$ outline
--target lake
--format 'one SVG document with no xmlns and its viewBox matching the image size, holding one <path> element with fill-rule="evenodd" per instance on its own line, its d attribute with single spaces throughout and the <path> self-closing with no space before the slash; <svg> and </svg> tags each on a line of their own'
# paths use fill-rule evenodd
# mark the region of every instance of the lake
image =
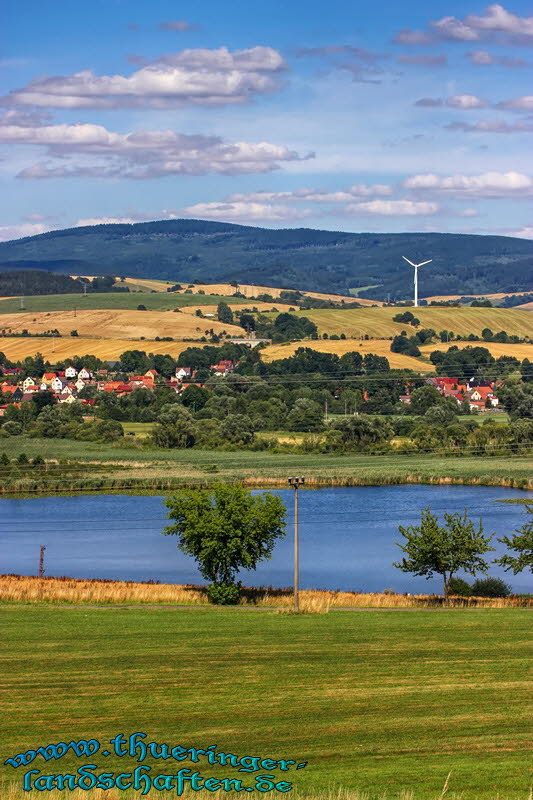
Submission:
<svg viewBox="0 0 533 800">
<path fill-rule="evenodd" d="M 403 573 L 391 564 L 400 558 L 398 525 L 418 524 L 421 509 L 429 505 L 434 513 L 462 511 L 466 508 L 475 522 L 482 516 L 485 533 L 510 534 L 527 520 L 524 505 L 500 503 L 496 500 L 520 497 L 533 501 L 533 493 L 496 487 L 404 485 L 396 486 L 329 488 L 300 491 L 300 583 L 302 588 L 322 588 L 377 592 L 389 587 L 399 592 L 441 592 L 441 579 L 426 580 Z M 40 544 L 46 545 L 45 570 L 47 575 L 126 580 L 155 580 L 171 583 L 204 583 L 193 560 L 178 551 L 175 537 L 160 534 L 166 523 L 162 496 L 93 495 L 89 496 L 34 498 L 0 498 L 0 573 L 37 574 Z M 263 562 L 255 572 L 242 572 L 240 577 L 245 585 L 284 587 L 292 585 L 292 556 L 293 490 L 275 490 L 288 508 L 287 536 L 277 544 L 271 560 Z M 515 576 L 493 566 L 489 574 L 504 577 L 516 592 L 533 592 L 531 574 L 526 572 Z M 504 551 L 494 538 L 492 543 L 497 551 L 488 558 L 495 558 Z"/>
</svg>

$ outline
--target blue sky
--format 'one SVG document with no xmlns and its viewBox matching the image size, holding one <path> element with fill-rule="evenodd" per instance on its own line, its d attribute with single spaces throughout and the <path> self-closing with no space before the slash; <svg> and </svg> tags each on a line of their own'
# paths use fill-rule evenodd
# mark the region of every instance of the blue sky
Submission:
<svg viewBox="0 0 533 800">
<path fill-rule="evenodd" d="M 314 227 L 350 231 L 449 231 L 508 234 L 533 238 L 533 172 L 531 146 L 533 127 L 533 8 L 520 1 L 510 5 L 448 2 L 389 4 L 335 0 L 324 3 L 272 0 L 268 4 L 236 0 L 229 6 L 204 0 L 191 4 L 152 0 L 96 0 L 90 4 L 25 0 L 24 5 L 8 0 L 3 22 L 5 48 L 0 59 L 0 176 L 3 198 L 0 237 L 4 240 L 78 224 L 190 217 L 277 227 Z"/>
</svg>

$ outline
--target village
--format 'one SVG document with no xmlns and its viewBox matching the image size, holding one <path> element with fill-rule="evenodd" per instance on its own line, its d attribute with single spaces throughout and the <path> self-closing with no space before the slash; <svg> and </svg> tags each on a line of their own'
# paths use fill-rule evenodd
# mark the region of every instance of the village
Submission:
<svg viewBox="0 0 533 800">
<path fill-rule="evenodd" d="M 84 366 L 77 370 L 72 365 L 60 370 L 43 372 L 41 376 L 20 377 L 26 372 L 20 367 L 3 367 L 3 380 L 0 384 L 0 417 L 4 415 L 7 406 L 12 403 L 19 406 L 24 402 L 30 401 L 36 392 L 49 392 L 57 404 L 70 404 L 79 402 L 87 406 L 95 405 L 95 397 L 85 397 L 83 390 L 87 387 L 94 387 L 97 393 L 111 393 L 120 398 L 140 388 L 152 392 L 158 387 L 166 386 L 180 396 L 186 388 L 192 385 L 205 388 L 206 380 L 196 380 L 196 369 L 186 366 L 177 366 L 171 378 L 164 378 L 154 367 L 141 374 L 126 375 L 120 368 L 120 361 L 108 361 L 108 367 L 92 371 Z M 424 379 L 427 384 L 435 387 L 444 398 L 453 398 L 460 407 L 468 402 L 470 411 L 481 413 L 502 409 L 497 394 L 497 381 L 483 381 L 476 379 L 465 381 L 452 377 L 434 376 Z M 210 366 L 210 377 L 224 377 L 232 373 L 238 364 L 229 359 L 222 359 L 216 364 Z M 410 392 L 400 396 L 400 401 L 407 406 L 411 403 Z"/>
</svg>

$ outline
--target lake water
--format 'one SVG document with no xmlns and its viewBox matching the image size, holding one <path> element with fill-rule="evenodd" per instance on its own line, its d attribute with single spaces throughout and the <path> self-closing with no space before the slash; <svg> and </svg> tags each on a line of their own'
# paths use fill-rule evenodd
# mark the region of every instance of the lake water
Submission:
<svg viewBox="0 0 533 800">
<path fill-rule="evenodd" d="M 421 509 L 429 505 L 434 513 L 462 511 L 466 508 L 476 522 L 481 515 L 486 533 L 510 534 L 527 520 L 524 505 L 497 503 L 499 499 L 519 497 L 533 501 L 533 493 L 494 487 L 405 485 L 400 486 L 333 488 L 300 491 L 300 587 L 372 591 L 392 588 L 400 592 L 442 592 L 440 579 L 425 580 L 403 573 L 391 564 L 400 558 L 398 525 L 418 524 Z M 39 545 L 46 545 L 45 574 L 81 578 L 100 578 L 140 580 L 152 579 L 170 583 L 204 583 L 193 560 L 178 551 L 175 537 L 160 534 L 166 523 L 163 496 L 96 495 L 92 496 L 19 499 L 0 498 L 0 573 L 37 574 Z M 288 510 L 287 536 L 277 544 L 271 560 L 263 562 L 255 572 L 242 572 L 240 577 L 245 585 L 284 587 L 292 585 L 292 554 L 293 490 L 278 490 Z M 506 578 L 516 592 L 533 592 L 531 574 L 524 572 L 516 577 L 494 566 L 489 573 Z M 496 552 L 490 558 L 499 556 L 503 549 L 494 538 Z"/>
</svg>

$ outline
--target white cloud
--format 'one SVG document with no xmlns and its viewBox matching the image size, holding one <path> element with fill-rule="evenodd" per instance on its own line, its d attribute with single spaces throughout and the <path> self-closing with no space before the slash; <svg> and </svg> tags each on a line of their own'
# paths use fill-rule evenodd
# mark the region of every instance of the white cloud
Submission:
<svg viewBox="0 0 533 800">
<path fill-rule="evenodd" d="M 64 109 L 83 108 L 115 109 L 120 108 L 175 108 L 187 104 L 217 105 L 247 103 L 253 95 L 271 92 L 279 88 L 278 74 L 286 65 L 280 53 L 269 47 L 260 46 L 232 52 L 223 46 L 217 50 L 191 49 L 165 56 L 127 76 L 115 74 L 98 76 L 91 69 L 68 75 L 37 79 L 20 89 L 12 91 L 2 102 L 6 105 L 26 105 Z"/>
<path fill-rule="evenodd" d="M 415 101 L 414 105 L 422 107 L 441 107 L 446 106 L 463 110 L 469 110 L 483 108 L 489 105 L 487 101 L 475 95 L 465 94 L 460 95 L 454 95 L 447 98 L 437 98 L 425 97 Z"/>
<path fill-rule="evenodd" d="M 24 169 L 18 175 L 23 178 L 74 177 L 86 176 L 104 177 L 148 178 L 177 174 L 197 175 L 211 173 L 225 174 L 260 173 L 278 169 L 281 163 L 301 158 L 296 153 L 283 146 L 265 142 L 226 142 L 217 136 L 185 135 L 169 130 L 138 131 L 125 134 L 113 132 L 100 125 L 90 124 L 66 124 L 25 127 L 21 125 L 0 124 L 0 142 L 46 146 L 48 156 L 60 158 L 59 162 L 38 163 Z"/>
<path fill-rule="evenodd" d="M 443 177 L 432 173 L 415 175 L 403 181 L 404 188 L 417 191 L 454 194 L 458 196 L 491 197 L 516 197 L 531 196 L 533 192 L 533 179 L 523 174 L 512 171 L 506 173 L 488 172 L 475 176 L 458 174 L 451 176 Z"/>
<path fill-rule="evenodd" d="M 349 214 L 366 214 L 386 216 L 424 216 L 433 215 L 441 211 L 440 207 L 437 203 L 429 202 L 417 202 L 409 200 L 375 200 L 373 201 L 350 204 L 345 208 L 345 212 Z"/>
<path fill-rule="evenodd" d="M 183 215 L 196 218 L 226 221 L 262 221 L 279 222 L 303 219 L 312 215 L 310 210 L 297 210 L 288 206 L 253 202 L 207 202 L 193 205 L 181 210 Z"/>
<path fill-rule="evenodd" d="M 390 186 L 379 184 L 374 185 L 356 184 L 347 189 L 338 191 L 331 191 L 313 188 L 307 188 L 291 191 L 274 192 L 262 191 L 250 193 L 239 193 L 230 195 L 227 199 L 228 202 L 278 202 L 299 201 L 317 203 L 343 203 L 366 197 L 382 197 L 391 195 L 393 191 Z"/>
<path fill-rule="evenodd" d="M 533 225 L 529 226 L 525 226 L 517 230 L 507 231 L 506 235 L 514 237 L 522 238 L 527 239 L 533 239 Z"/>
<path fill-rule="evenodd" d="M 159 28 L 162 30 L 178 32 L 194 31 L 198 30 L 198 26 L 189 22 L 185 20 L 171 20 L 169 21 L 164 21 L 159 24 Z"/>
<path fill-rule="evenodd" d="M 533 44 L 533 17 L 521 17 L 508 11 L 501 4 L 493 4 L 488 6 L 482 15 L 469 14 L 462 19 L 452 16 L 446 16 L 438 20 L 431 22 L 426 30 L 418 30 L 404 29 L 397 34 L 394 40 L 398 43 L 409 45 L 423 45 L 438 40 L 447 40 L 463 42 L 502 41 L 507 43 L 528 44 Z"/>
<path fill-rule="evenodd" d="M 495 107 L 508 110 L 531 112 L 533 110 L 533 95 L 528 96 L 524 96 L 501 102 Z"/>
<path fill-rule="evenodd" d="M 54 228 L 53 227 L 41 223 L 23 223 L 19 224 L 0 226 L 0 241 L 8 241 L 24 237 L 32 236 L 46 232 Z"/>
<path fill-rule="evenodd" d="M 465 54 L 472 64 L 479 66 L 488 66 L 495 65 L 510 68 L 520 68 L 532 66 L 531 62 L 524 59 L 513 57 L 502 56 L 491 53 L 485 50 L 479 49 L 480 50 L 470 51 Z"/>
<path fill-rule="evenodd" d="M 480 108 L 486 107 L 488 105 L 487 101 L 474 95 L 465 94 L 461 95 L 455 95 L 446 99 L 446 105 L 455 108 L 459 108 L 465 110 Z"/>
<path fill-rule="evenodd" d="M 533 131 L 533 122 L 524 122 L 520 121 L 512 123 L 508 123 L 502 120 L 483 120 L 475 123 L 451 122 L 444 126 L 447 130 L 461 130 L 467 132 L 494 133 L 521 133 Z"/>
</svg>

